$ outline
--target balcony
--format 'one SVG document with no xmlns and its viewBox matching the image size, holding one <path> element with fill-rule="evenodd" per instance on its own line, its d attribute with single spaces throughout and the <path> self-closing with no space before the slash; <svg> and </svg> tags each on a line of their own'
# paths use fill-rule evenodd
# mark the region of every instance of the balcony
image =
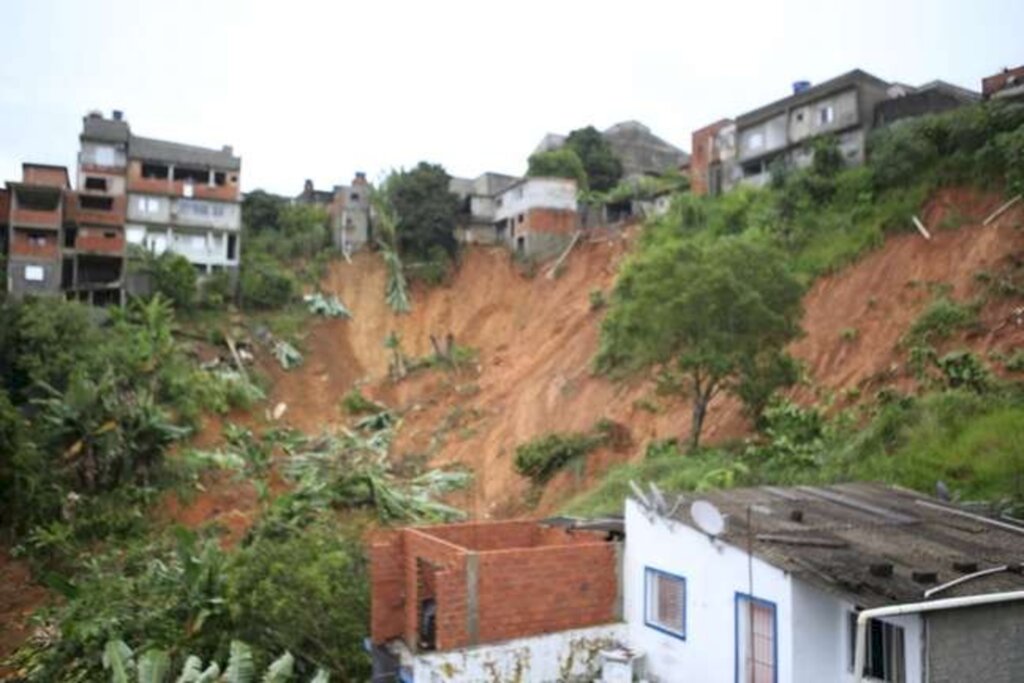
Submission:
<svg viewBox="0 0 1024 683">
<path fill-rule="evenodd" d="M 173 193 L 172 184 L 169 178 L 147 178 L 131 175 L 128 180 L 128 191 L 153 194 L 161 194 L 165 195 Z"/>
<path fill-rule="evenodd" d="M 123 226 L 125 219 L 125 196 L 112 197 L 96 195 L 80 195 L 77 200 L 73 218 L 80 224 L 85 225 Z"/>
<path fill-rule="evenodd" d="M 15 229 L 10 247 L 10 256 L 15 257 L 20 257 L 40 259 L 55 259 L 59 257 L 59 251 L 57 235 L 53 233 L 37 233 Z"/>
</svg>

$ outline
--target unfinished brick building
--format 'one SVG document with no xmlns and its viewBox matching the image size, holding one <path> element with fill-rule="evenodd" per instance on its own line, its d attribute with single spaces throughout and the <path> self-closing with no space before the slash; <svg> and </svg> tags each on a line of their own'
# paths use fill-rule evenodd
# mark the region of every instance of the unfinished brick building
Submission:
<svg viewBox="0 0 1024 683">
<path fill-rule="evenodd" d="M 27 295 L 48 295 L 60 293 L 61 264 L 61 245 L 63 240 L 65 217 L 65 203 L 70 192 L 70 183 L 67 170 L 64 166 L 24 163 L 22 167 L 22 181 L 8 181 L 5 203 L 8 207 L 6 244 L 8 249 L 7 290 L 17 299 Z"/>
<path fill-rule="evenodd" d="M 607 532 L 558 528 L 531 521 L 510 521 L 409 528 L 380 533 L 369 542 L 372 589 L 371 641 L 376 648 L 386 647 L 405 661 L 425 653 L 452 651 L 571 630 L 617 623 L 621 618 L 620 544 L 609 541 Z"/>
</svg>

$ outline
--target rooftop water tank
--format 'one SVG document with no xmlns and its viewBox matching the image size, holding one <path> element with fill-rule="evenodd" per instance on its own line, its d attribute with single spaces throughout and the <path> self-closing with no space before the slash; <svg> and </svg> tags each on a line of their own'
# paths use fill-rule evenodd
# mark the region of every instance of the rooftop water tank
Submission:
<svg viewBox="0 0 1024 683">
<path fill-rule="evenodd" d="M 792 83 L 793 94 L 798 94 L 807 90 L 811 87 L 811 82 L 806 80 L 799 80 Z"/>
</svg>

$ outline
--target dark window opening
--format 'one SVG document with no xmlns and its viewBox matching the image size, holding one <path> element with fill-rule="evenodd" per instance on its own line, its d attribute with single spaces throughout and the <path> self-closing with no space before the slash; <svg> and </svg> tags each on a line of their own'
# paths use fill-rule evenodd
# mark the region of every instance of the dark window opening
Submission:
<svg viewBox="0 0 1024 683">
<path fill-rule="evenodd" d="M 80 255 L 78 265 L 77 282 L 78 286 L 94 284 L 109 284 L 117 282 L 121 278 L 122 270 L 122 260 L 117 258 L 94 256 L 88 257 Z"/>
<path fill-rule="evenodd" d="M 109 239 L 116 239 L 117 235 L 116 231 L 105 231 L 103 234 L 104 238 Z"/>
<path fill-rule="evenodd" d="M 143 163 L 141 171 L 143 178 L 163 179 L 167 179 L 169 174 L 169 167 L 163 164 Z"/>
<path fill-rule="evenodd" d="M 237 236 L 233 235 L 229 235 L 227 242 L 227 260 L 233 260 L 236 258 L 237 242 Z"/>
<path fill-rule="evenodd" d="M 516 248 L 518 253 L 521 254 L 525 253 L 525 236 L 520 236 L 516 238 Z"/>
<path fill-rule="evenodd" d="M 744 176 L 749 177 L 758 175 L 762 173 L 762 165 L 760 161 L 744 164 L 743 163 L 742 169 Z"/>
<path fill-rule="evenodd" d="M 46 233 L 42 232 L 30 232 L 26 234 L 26 239 L 29 245 L 33 247 L 43 247 L 47 245 L 49 241 Z"/>
<path fill-rule="evenodd" d="M 524 214 L 519 214 L 517 219 L 520 224 L 524 222 Z"/>
<path fill-rule="evenodd" d="M 92 190 L 107 191 L 107 181 L 105 178 L 95 177 L 87 177 L 85 180 L 85 189 Z"/>
<path fill-rule="evenodd" d="M 73 249 L 76 245 L 77 235 L 77 228 L 65 228 L 64 235 L 64 247 Z"/>
<path fill-rule="evenodd" d="M 436 573 L 437 569 L 433 564 L 417 557 L 416 564 L 416 593 L 418 609 L 418 650 L 423 651 L 434 651 L 436 647 L 436 634 L 437 612 L 438 606 L 436 600 Z"/>
<path fill-rule="evenodd" d="M 209 178 L 209 171 L 202 169 L 191 168 L 185 167 L 174 167 L 173 178 L 176 181 L 189 181 L 194 182 L 207 183 Z"/>
<path fill-rule="evenodd" d="M 113 197 L 79 195 L 79 205 L 81 209 L 105 211 L 111 211 L 113 207 Z"/>
<path fill-rule="evenodd" d="M 902 683 L 906 680 L 905 661 L 905 644 L 903 628 L 880 620 L 870 619 L 866 627 L 864 676 L 889 683 Z M 850 612 L 848 616 L 849 632 L 849 655 L 847 669 L 852 672 L 854 665 L 857 624 L 857 615 Z"/>
<path fill-rule="evenodd" d="M 53 211 L 59 206 L 60 194 L 35 192 L 27 191 L 19 191 L 16 197 L 18 208 L 29 210 L 42 211 Z"/>
<path fill-rule="evenodd" d="M 231 175 L 230 178 L 230 182 L 233 183 L 237 183 L 238 178 L 237 175 Z"/>
<path fill-rule="evenodd" d="M 214 172 L 214 184 L 218 186 L 223 186 L 226 182 L 226 174 L 223 172 Z"/>
<path fill-rule="evenodd" d="M 61 281 L 61 285 L 62 289 L 70 289 L 73 284 L 74 267 L 73 260 L 69 258 L 65 258 L 62 262 Z"/>
<path fill-rule="evenodd" d="M 349 198 L 353 201 L 359 201 L 360 197 L 358 193 L 352 193 Z"/>
</svg>

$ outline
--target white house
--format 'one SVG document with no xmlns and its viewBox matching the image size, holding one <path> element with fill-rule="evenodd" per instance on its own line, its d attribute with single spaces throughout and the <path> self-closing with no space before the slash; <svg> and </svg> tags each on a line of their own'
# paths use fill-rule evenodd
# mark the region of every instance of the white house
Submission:
<svg viewBox="0 0 1024 683">
<path fill-rule="evenodd" d="M 908 491 L 866 483 L 830 487 L 785 489 L 770 487 L 711 492 L 705 498 L 725 516 L 723 532 L 711 537 L 692 516 L 690 500 L 671 512 L 630 499 L 625 510 L 624 607 L 629 647 L 644 653 L 646 679 L 655 682 L 750 683 L 846 683 L 856 680 L 853 663 L 857 613 L 868 608 L 1024 589 L 1019 569 L 1024 558 L 1024 528 L 979 516 Z M 934 611 L 914 607 L 912 613 L 867 620 L 865 671 L 868 680 L 905 683 L 1024 680 L 1024 603 L 1017 601 Z"/>
</svg>

